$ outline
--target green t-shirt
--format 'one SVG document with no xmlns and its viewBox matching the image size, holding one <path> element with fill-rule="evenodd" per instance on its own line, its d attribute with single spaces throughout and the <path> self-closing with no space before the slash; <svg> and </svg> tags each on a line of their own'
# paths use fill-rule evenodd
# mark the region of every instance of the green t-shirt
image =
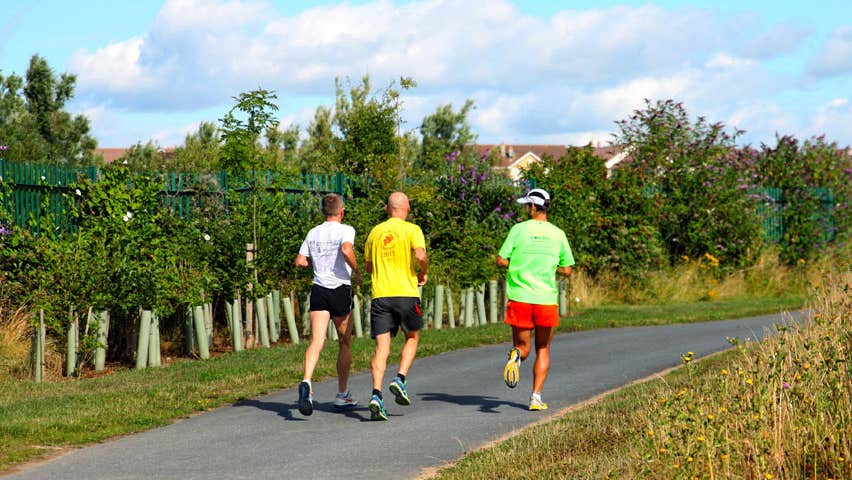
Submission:
<svg viewBox="0 0 852 480">
<path fill-rule="evenodd" d="M 565 232 L 547 221 L 527 220 L 512 227 L 499 252 L 499 256 L 509 260 L 507 280 L 507 296 L 509 300 L 540 305 L 554 305 L 558 303 L 558 292 L 555 276 L 557 267 L 573 266 L 575 262 Z"/>
</svg>

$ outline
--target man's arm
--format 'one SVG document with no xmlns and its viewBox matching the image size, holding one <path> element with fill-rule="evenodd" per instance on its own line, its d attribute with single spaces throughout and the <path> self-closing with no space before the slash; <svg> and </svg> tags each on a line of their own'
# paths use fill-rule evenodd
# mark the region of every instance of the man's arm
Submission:
<svg viewBox="0 0 852 480">
<path fill-rule="evenodd" d="M 307 268 L 311 266 L 309 258 L 301 254 L 297 254 L 297 256 L 295 260 L 295 265 L 298 267 Z"/>
<path fill-rule="evenodd" d="M 361 276 L 358 268 L 353 244 L 349 242 L 344 242 L 341 246 L 341 252 L 347 265 L 352 269 L 352 277 L 356 284 L 361 284 Z"/>
<path fill-rule="evenodd" d="M 414 254 L 418 267 L 418 286 L 422 286 L 426 284 L 428 277 L 428 259 L 425 248 L 421 247 L 414 248 Z"/>
<path fill-rule="evenodd" d="M 572 272 L 572 268 L 569 266 L 565 266 L 563 267 L 557 267 L 556 272 L 561 274 L 565 276 L 569 276 Z"/>
<path fill-rule="evenodd" d="M 498 255 L 496 259 L 496 265 L 499 267 L 508 267 L 509 265 L 509 260 Z"/>
</svg>

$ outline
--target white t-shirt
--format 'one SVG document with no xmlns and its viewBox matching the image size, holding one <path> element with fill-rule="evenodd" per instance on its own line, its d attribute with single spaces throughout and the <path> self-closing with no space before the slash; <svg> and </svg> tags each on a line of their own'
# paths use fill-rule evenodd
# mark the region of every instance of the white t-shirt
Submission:
<svg viewBox="0 0 852 480">
<path fill-rule="evenodd" d="M 299 254 L 310 258 L 313 264 L 314 276 L 313 283 L 326 288 L 333 289 L 343 285 L 351 285 L 351 269 L 346 262 L 341 250 L 343 243 L 351 243 L 354 247 L 355 232 L 354 227 L 336 222 L 326 222 L 311 229 L 300 247 Z"/>
</svg>

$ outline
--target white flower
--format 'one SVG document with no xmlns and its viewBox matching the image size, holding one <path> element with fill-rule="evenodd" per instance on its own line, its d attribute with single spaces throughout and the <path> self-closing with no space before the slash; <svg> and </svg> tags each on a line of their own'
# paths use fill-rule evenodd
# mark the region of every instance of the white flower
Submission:
<svg viewBox="0 0 852 480">
<path fill-rule="evenodd" d="M 211 236 L 208 234 L 204 234 L 203 238 L 204 238 L 205 241 L 209 241 L 211 240 Z"/>
<path fill-rule="evenodd" d="M 81 190 L 78 188 L 79 189 L 75 189 L 75 193 L 77 196 L 81 196 L 82 194 Z"/>
<path fill-rule="evenodd" d="M 44 176 L 42 176 L 40 177 L 42 181 L 45 181 L 46 179 L 46 177 Z"/>
<path fill-rule="evenodd" d="M 129 210 L 123 217 L 123 221 L 126 222 L 127 222 L 132 219 L 133 215 L 131 211 L 130 213 Z"/>
<path fill-rule="evenodd" d="M 575 302 L 578 303 L 580 302 L 580 297 L 575 297 Z"/>
</svg>

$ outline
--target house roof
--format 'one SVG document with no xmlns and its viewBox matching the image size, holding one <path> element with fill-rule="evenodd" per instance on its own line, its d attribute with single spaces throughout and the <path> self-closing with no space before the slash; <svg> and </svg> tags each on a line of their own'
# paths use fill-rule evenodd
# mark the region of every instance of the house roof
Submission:
<svg viewBox="0 0 852 480">
<path fill-rule="evenodd" d="M 103 148 L 96 148 L 94 151 L 95 155 L 100 154 L 103 156 L 104 162 L 106 164 L 112 163 L 125 155 L 129 148 L 124 148 L 107 147 Z M 165 147 L 159 148 L 158 152 L 164 157 L 170 157 L 174 152 L 176 147 Z"/>
<path fill-rule="evenodd" d="M 515 145 L 499 144 L 477 144 L 475 147 L 478 153 L 483 156 L 487 155 L 496 148 L 500 153 L 498 162 L 494 167 L 503 168 L 509 168 L 518 160 L 522 158 L 530 152 L 540 159 L 546 156 L 556 159 L 563 157 L 566 153 L 569 146 L 563 145 L 531 144 L 519 144 Z M 601 147 L 594 147 L 594 154 L 604 160 L 609 160 L 620 153 L 623 148 L 619 146 L 605 146 Z"/>
<path fill-rule="evenodd" d="M 96 156 L 98 154 L 103 156 L 104 163 L 109 164 L 122 157 L 126 153 L 127 149 L 125 148 L 96 148 L 94 152 Z"/>
</svg>

